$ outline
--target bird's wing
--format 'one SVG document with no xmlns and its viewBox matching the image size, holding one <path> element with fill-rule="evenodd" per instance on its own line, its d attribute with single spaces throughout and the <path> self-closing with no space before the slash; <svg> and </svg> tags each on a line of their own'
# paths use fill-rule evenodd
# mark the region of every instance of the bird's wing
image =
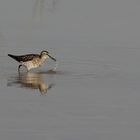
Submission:
<svg viewBox="0 0 140 140">
<path fill-rule="evenodd" d="M 24 62 L 33 60 L 35 57 L 41 57 L 37 54 L 28 54 L 19 56 L 8 54 L 8 56 L 12 57 L 14 59 L 19 62 Z"/>
<path fill-rule="evenodd" d="M 18 60 L 19 58 L 19 62 L 24 62 L 33 60 L 35 57 L 39 57 L 39 55 L 37 54 L 29 54 L 25 55 L 19 56 Z"/>
</svg>

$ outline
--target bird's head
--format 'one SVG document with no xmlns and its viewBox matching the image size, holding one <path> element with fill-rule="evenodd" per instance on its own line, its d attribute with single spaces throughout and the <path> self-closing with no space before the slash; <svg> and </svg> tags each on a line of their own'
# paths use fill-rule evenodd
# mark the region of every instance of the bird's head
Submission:
<svg viewBox="0 0 140 140">
<path fill-rule="evenodd" d="M 40 54 L 41 58 L 46 58 L 44 59 L 50 58 L 55 61 L 56 61 L 56 59 L 50 55 L 49 56 L 49 52 L 47 51 L 42 51 Z"/>
</svg>

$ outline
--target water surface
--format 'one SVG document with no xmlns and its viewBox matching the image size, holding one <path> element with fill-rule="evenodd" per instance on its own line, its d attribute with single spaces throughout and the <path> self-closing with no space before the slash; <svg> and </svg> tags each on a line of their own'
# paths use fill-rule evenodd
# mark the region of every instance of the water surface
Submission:
<svg viewBox="0 0 140 140">
<path fill-rule="evenodd" d="M 140 73 L 140 40 L 139 42 L 140 35 L 139 20 L 140 5 L 139 1 L 121 0 L 116 1 L 104 0 L 99 1 L 83 0 L 25 0 L 9 0 L 5 2 L 1 0 L 0 5 L 0 80 L 0 138 L 4 140 L 23 140 L 27 139 L 34 140 L 86 140 L 84 139 L 93 140 L 93 139 L 100 140 L 135 140 L 139 139 L 140 123 Z M 20 75 L 17 70 L 18 63 L 7 56 L 8 53 L 15 54 L 38 53 L 46 49 L 57 59 L 58 65 L 56 71 L 49 71 L 55 66 L 54 62 L 50 60 L 44 64 L 40 69 L 33 70 L 28 73 L 23 72 Z"/>
</svg>

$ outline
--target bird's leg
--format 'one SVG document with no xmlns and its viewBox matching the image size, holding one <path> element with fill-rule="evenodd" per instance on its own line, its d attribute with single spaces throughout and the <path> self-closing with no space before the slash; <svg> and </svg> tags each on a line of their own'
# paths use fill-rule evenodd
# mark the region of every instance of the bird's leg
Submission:
<svg viewBox="0 0 140 140">
<path fill-rule="evenodd" d="M 20 67 L 23 65 L 19 65 L 18 67 L 18 71 L 20 74 Z"/>
<path fill-rule="evenodd" d="M 29 71 L 28 68 L 24 65 L 19 65 L 18 70 L 19 74 L 20 72 L 20 67 L 23 66 L 26 68 L 27 72 Z"/>
</svg>

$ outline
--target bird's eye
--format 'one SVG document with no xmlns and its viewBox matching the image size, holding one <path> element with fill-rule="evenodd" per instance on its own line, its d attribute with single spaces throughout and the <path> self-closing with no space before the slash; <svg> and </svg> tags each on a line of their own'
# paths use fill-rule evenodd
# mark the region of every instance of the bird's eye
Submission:
<svg viewBox="0 0 140 140">
<path fill-rule="evenodd" d="M 42 51 L 41 54 L 43 55 L 47 55 L 49 53 L 46 51 Z"/>
</svg>

